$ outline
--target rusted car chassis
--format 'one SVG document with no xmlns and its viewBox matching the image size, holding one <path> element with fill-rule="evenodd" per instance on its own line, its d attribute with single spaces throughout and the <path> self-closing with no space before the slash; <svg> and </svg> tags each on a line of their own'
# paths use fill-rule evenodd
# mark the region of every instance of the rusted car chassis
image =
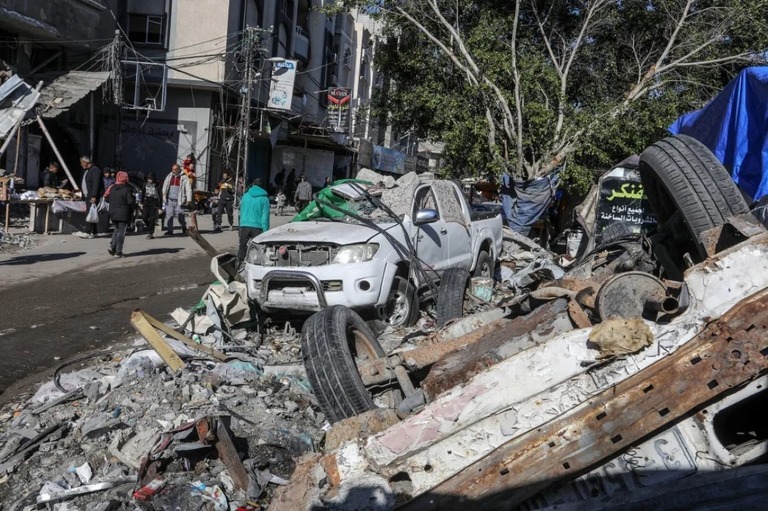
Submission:
<svg viewBox="0 0 768 511">
<path fill-rule="evenodd" d="M 498 448 L 491 454 L 429 492 L 411 501 L 403 509 L 423 510 L 434 509 L 465 509 L 468 501 L 483 500 L 484 505 L 494 506 L 503 502 L 503 508 L 512 509 L 555 481 L 573 476 L 610 457 L 651 433 L 660 429 L 684 416 L 689 415 L 722 393 L 751 381 L 768 368 L 768 290 L 742 301 L 721 318 L 713 322 L 700 334 L 678 351 L 614 387 L 599 394 L 573 412 L 518 437 Z"/>
</svg>

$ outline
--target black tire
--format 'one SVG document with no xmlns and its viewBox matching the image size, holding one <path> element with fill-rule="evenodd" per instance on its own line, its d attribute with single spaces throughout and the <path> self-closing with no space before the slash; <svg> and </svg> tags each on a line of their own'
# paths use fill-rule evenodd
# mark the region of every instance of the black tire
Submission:
<svg viewBox="0 0 768 511">
<path fill-rule="evenodd" d="M 389 297 L 385 308 L 381 311 L 380 318 L 383 323 L 387 326 L 396 327 L 403 327 L 410 326 L 416 323 L 420 317 L 419 310 L 419 302 L 418 295 L 415 288 L 409 281 L 402 277 L 396 276 L 393 282 Z"/>
<path fill-rule="evenodd" d="M 646 195 L 660 225 L 670 221 L 678 210 L 690 233 L 690 240 L 701 258 L 707 258 L 700 236 L 702 232 L 723 224 L 728 217 L 749 212 L 749 208 L 728 172 L 706 146 L 687 135 L 676 135 L 657 142 L 646 149 L 640 156 L 640 174 Z"/>
<path fill-rule="evenodd" d="M 360 316 L 348 308 L 341 306 L 332 306 L 311 316 L 304 324 L 301 337 L 303 362 L 312 388 L 322 410 L 331 423 L 377 408 L 371 395 L 363 383 L 357 368 L 356 360 L 367 360 L 384 357 L 385 353 L 374 335 Z"/>
<path fill-rule="evenodd" d="M 436 319 L 438 326 L 443 326 L 450 320 L 463 317 L 464 313 L 464 301 L 468 286 L 470 276 L 468 270 L 461 268 L 450 268 L 443 273 L 438 291 L 436 307 Z"/>
<path fill-rule="evenodd" d="M 472 275 L 474 277 L 480 277 L 493 278 L 494 272 L 494 266 L 493 261 L 488 252 L 482 249 L 479 253 L 477 263 L 474 271 Z"/>
</svg>

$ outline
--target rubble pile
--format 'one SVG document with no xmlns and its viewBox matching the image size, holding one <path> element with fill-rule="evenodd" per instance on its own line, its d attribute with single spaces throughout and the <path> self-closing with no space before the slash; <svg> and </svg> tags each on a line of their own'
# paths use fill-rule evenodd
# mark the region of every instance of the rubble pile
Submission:
<svg viewBox="0 0 768 511">
<path fill-rule="evenodd" d="M 100 351 L 78 365 L 58 368 L 53 381 L 43 384 L 32 397 L 5 405 L 0 411 L 0 500 L 2 509 L 27 510 L 46 504 L 61 510 L 141 509 L 148 510 L 207 509 L 265 509 L 276 486 L 285 484 L 295 468 L 295 459 L 314 450 L 323 439 L 326 419 L 318 409 L 301 366 L 280 364 L 300 360 L 298 335 L 290 326 L 269 332 L 261 345 L 246 329 L 231 332 L 240 347 L 227 352 L 233 357 L 226 362 L 206 359 L 199 353 L 168 341 L 187 364 L 175 375 L 157 354 L 140 340 L 130 349 Z M 215 342 L 211 335 L 199 339 L 203 344 Z"/>
<path fill-rule="evenodd" d="M 25 250 L 30 248 L 34 245 L 34 241 L 29 235 L 18 235 L 9 233 L 0 228 L 0 253 L 7 253 L 19 250 Z"/>
<path fill-rule="evenodd" d="M 499 305 L 513 305 L 520 302 L 540 282 L 556 280 L 564 276 L 565 272 L 564 267 L 568 266 L 567 261 L 557 261 L 558 257 L 532 240 L 505 227 L 503 231 L 503 248 L 499 258 L 498 281 L 495 291 L 495 297 Z"/>
</svg>

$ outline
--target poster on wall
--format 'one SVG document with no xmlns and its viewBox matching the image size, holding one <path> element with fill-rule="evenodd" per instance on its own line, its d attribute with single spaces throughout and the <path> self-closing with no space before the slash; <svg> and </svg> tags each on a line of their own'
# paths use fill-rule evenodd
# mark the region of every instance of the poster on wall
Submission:
<svg viewBox="0 0 768 511">
<path fill-rule="evenodd" d="M 346 88 L 331 88 L 327 94 L 328 104 L 327 110 L 328 114 L 329 124 L 332 130 L 336 132 L 343 133 L 348 132 L 348 123 L 350 103 L 350 89 Z"/>
<path fill-rule="evenodd" d="M 292 101 L 295 78 L 296 73 L 297 61 L 293 60 L 286 60 L 282 62 L 275 62 L 273 69 L 268 102 L 266 107 L 283 110 L 290 110 Z"/>
<path fill-rule="evenodd" d="M 405 167 L 406 155 L 399 151 L 386 148 L 382 146 L 374 145 L 371 160 L 371 167 L 375 170 L 379 170 L 399 174 L 405 174 Z"/>
</svg>

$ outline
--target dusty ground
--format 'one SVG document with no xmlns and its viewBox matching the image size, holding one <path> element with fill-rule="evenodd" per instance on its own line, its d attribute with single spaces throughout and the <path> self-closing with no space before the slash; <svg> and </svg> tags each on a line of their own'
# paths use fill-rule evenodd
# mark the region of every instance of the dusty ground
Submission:
<svg viewBox="0 0 768 511">
<path fill-rule="evenodd" d="M 132 309 L 141 308 L 165 321 L 170 319 L 167 314 L 177 307 L 189 307 L 198 302 L 206 287 L 214 279 L 209 269 L 210 260 L 190 238 L 178 235 L 147 240 L 143 234 L 128 236 L 125 245 L 126 258 L 115 259 L 106 254 L 109 238 L 81 239 L 71 235 L 33 235 L 37 246 L 10 254 L 0 253 L 0 292 L 3 296 L 0 311 L 0 344 L 6 356 L 0 358 L 0 402 L 4 401 L 30 383 L 49 377 L 53 369 L 63 361 L 76 355 L 93 349 L 124 342 L 135 334 L 128 321 Z M 237 231 L 210 234 L 206 237 L 218 250 L 233 250 L 237 242 Z M 201 216 L 199 220 L 201 232 L 211 231 L 211 216 Z M 273 226 L 288 222 L 290 216 L 272 218 Z"/>
</svg>

